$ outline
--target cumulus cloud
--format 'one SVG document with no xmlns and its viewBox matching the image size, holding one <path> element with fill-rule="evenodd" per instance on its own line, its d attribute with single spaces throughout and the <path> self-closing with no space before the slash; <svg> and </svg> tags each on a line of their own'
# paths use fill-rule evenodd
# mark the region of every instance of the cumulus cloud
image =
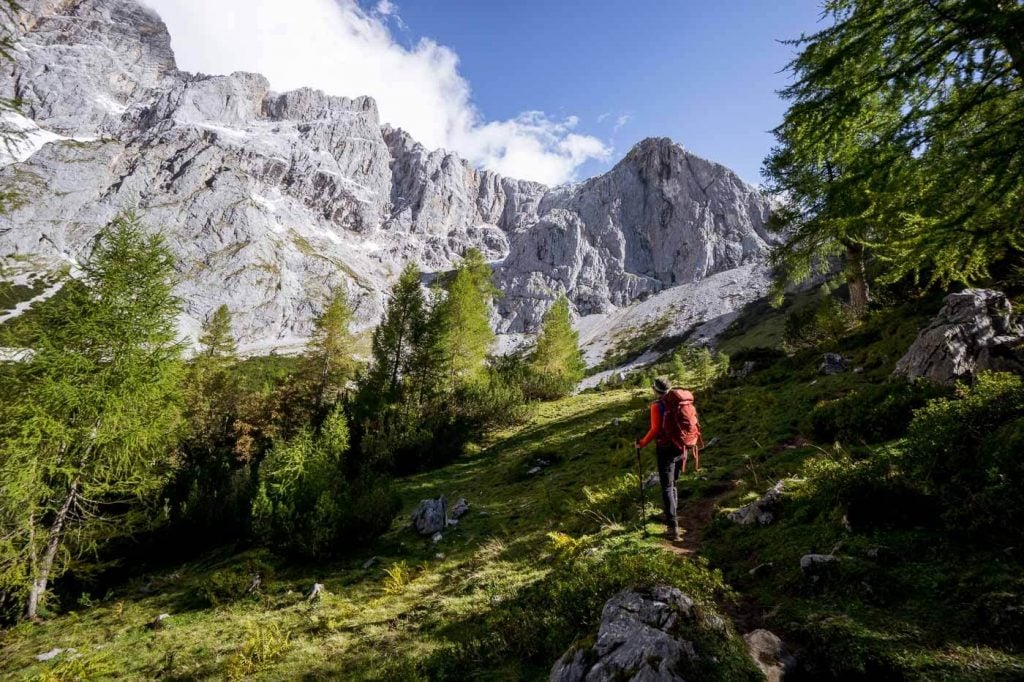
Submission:
<svg viewBox="0 0 1024 682">
<path fill-rule="evenodd" d="M 167 22 L 180 68 L 207 73 L 228 73 L 239 70 L 263 73 L 278 92 L 308 85 L 339 96 L 371 95 L 376 99 L 382 121 L 403 128 L 427 147 L 453 150 L 478 166 L 512 176 L 553 184 L 574 180 L 578 168 L 589 159 L 607 159 L 612 150 L 599 139 L 576 131 L 579 120 L 572 116 L 560 119 L 529 110 L 510 120 L 486 121 L 473 103 L 470 85 L 459 72 L 459 57 L 453 50 L 425 37 L 407 48 L 394 39 L 386 21 L 401 22 L 396 5 L 389 0 L 379 0 L 369 12 L 352 0 L 146 0 Z"/>
</svg>

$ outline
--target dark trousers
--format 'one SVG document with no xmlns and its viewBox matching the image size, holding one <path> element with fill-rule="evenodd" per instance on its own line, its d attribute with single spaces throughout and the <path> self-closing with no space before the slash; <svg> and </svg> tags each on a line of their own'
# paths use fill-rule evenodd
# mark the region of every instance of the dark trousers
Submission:
<svg viewBox="0 0 1024 682">
<path fill-rule="evenodd" d="M 670 531 L 678 529 L 677 512 L 677 504 L 678 498 L 676 485 L 682 465 L 683 452 L 671 444 L 658 444 L 656 450 L 657 461 L 662 497 L 663 510 L 666 517 L 666 522 Z"/>
</svg>

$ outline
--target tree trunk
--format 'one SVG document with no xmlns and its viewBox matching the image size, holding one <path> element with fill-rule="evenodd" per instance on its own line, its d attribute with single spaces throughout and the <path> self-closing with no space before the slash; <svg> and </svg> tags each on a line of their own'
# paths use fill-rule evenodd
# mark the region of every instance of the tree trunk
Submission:
<svg viewBox="0 0 1024 682">
<path fill-rule="evenodd" d="M 865 314 L 870 300 L 870 293 L 866 275 L 863 244 L 846 243 L 846 277 L 849 293 L 849 304 L 851 309 L 858 318 Z"/>
<path fill-rule="evenodd" d="M 48 580 L 62 537 L 65 524 L 77 494 L 78 484 L 76 480 L 71 486 L 63 503 L 50 527 L 48 544 L 39 567 L 38 574 L 35 578 L 31 587 L 28 599 L 26 614 L 29 619 L 36 619 L 40 601 L 47 588 Z"/>
</svg>

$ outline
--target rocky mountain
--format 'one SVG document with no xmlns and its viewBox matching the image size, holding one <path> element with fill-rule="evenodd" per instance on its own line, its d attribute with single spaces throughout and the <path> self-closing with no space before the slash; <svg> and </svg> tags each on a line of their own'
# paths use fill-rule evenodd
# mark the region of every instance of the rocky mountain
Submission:
<svg viewBox="0 0 1024 682">
<path fill-rule="evenodd" d="M 744 281 L 724 299 L 705 286 L 702 308 L 690 315 L 697 323 L 728 313 L 764 290 L 763 269 L 756 267 L 773 239 L 764 231 L 770 203 L 725 167 L 699 158 L 666 138 L 644 140 L 608 173 L 576 185 L 554 188 L 478 170 L 451 152 L 426 149 L 403 131 L 381 124 L 373 99 L 330 96 L 310 88 L 275 94 L 264 77 L 249 73 L 212 76 L 178 70 L 166 26 L 154 12 L 132 0 L 28 0 L 20 19 L 16 60 L 0 83 L 0 96 L 22 99 L 21 115 L 6 122 L 24 133 L 0 169 L 0 183 L 13 185 L 25 197 L 21 207 L 0 218 L 0 256 L 34 269 L 52 269 L 82 258 L 98 230 L 124 208 L 135 207 L 151 229 L 162 231 L 179 257 L 184 332 L 194 337 L 208 313 L 223 302 L 231 307 L 241 345 L 251 351 L 299 346 L 330 287 L 344 285 L 358 305 L 357 318 L 367 327 L 381 315 L 389 285 L 406 262 L 415 261 L 428 273 L 448 269 L 468 247 L 479 247 L 492 259 L 503 292 L 495 314 L 499 331 L 512 334 L 533 331 L 553 299 L 565 291 L 581 316 L 604 316 L 682 284 L 699 284 L 711 275 L 735 270 Z"/>
</svg>

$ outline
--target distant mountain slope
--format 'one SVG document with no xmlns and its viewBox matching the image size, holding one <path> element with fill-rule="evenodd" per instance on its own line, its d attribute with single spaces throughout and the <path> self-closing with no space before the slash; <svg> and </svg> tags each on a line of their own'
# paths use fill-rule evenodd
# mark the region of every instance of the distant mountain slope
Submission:
<svg viewBox="0 0 1024 682">
<path fill-rule="evenodd" d="M 264 77 L 246 72 L 214 77 L 178 70 L 166 26 L 155 13 L 131 0 L 33 0 L 24 3 L 18 54 L 10 77 L 0 82 L 0 95 L 21 98 L 30 146 L 0 169 L 0 183 L 14 183 L 27 201 L 0 221 L 0 257 L 29 257 L 42 269 L 82 258 L 98 229 L 124 208 L 136 207 L 151 227 L 164 232 L 181 260 L 182 330 L 194 337 L 202 320 L 222 302 L 233 310 L 238 338 L 249 351 L 300 346 L 328 289 L 342 283 L 358 304 L 358 319 L 367 326 L 379 317 L 389 285 L 406 262 L 415 261 L 428 272 L 448 269 L 468 247 L 478 246 L 494 261 L 504 296 L 497 304 L 499 332 L 533 332 L 553 299 L 564 291 L 581 315 L 606 314 L 677 285 L 762 260 L 770 240 L 764 228 L 769 212 L 768 200 L 726 168 L 695 156 L 665 138 L 641 141 L 611 172 L 579 184 L 555 189 L 475 169 L 453 153 L 426 150 L 402 131 L 381 125 L 373 99 L 334 97 L 309 89 L 275 94 Z"/>
</svg>

